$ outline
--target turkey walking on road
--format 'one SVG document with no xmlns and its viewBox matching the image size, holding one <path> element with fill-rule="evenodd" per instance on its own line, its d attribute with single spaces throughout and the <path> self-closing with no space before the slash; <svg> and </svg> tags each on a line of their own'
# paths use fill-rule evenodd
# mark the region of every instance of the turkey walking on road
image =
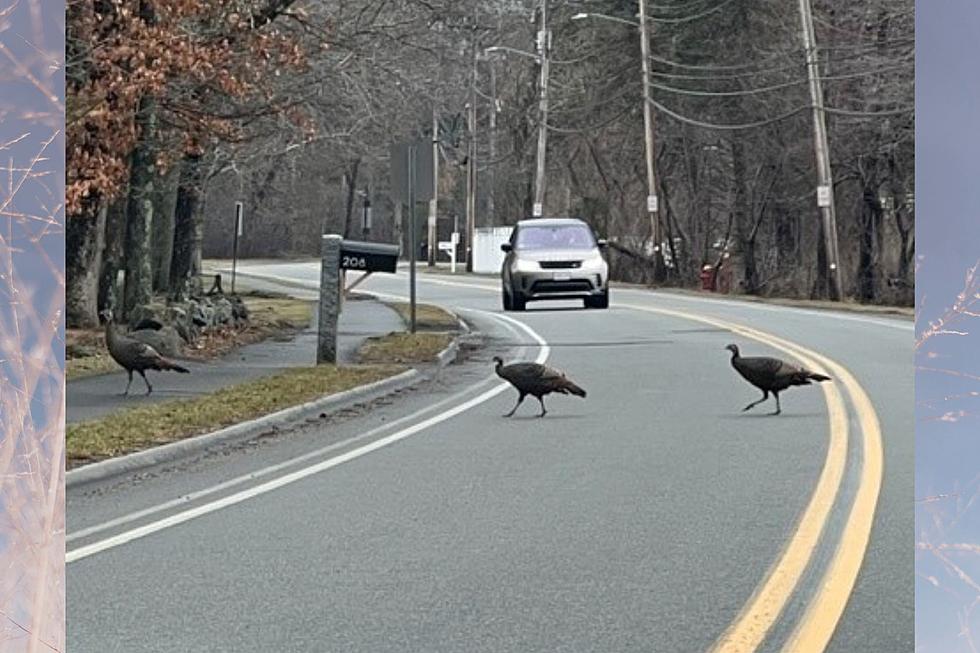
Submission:
<svg viewBox="0 0 980 653">
<path fill-rule="evenodd" d="M 189 370 L 162 356 L 151 346 L 127 336 L 117 333 L 112 324 L 112 312 L 104 311 L 100 314 L 106 319 L 106 330 L 105 335 L 107 347 L 111 357 L 128 372 L 128 382 L 123 395 L 128 395 L 133 378 L 133 371 L 138 372 L 146 384 L 148 396 L 152 391 L 152 387 L 145 375 L 145 370 L 153 370 L 162 371 L 171 370 L 180 373 L 189 373 Z"/>
<path fill-rule="evenodd" d="M 822 382 L 831 380 L 830 377 L 810 371 L 775 358 L 765 357 L 740 357 L 738 345 L 730 344 L 725 348 L 732 352 L 731 364 L 739 374 L 753 385 L 763 391 L 763 398 L 744 407 L 743 412 L 747 411 L 756 405 L 767 400 L 770 392 L 775 396 L 777 406 L 772 415 L 779 415 L 781 411 L 778 393 L 792 386 L 810 385 L 812 381 Z"/>
<path fill-rule="evenodd" d="M 563 373 L 543 365 L 531 362 L 522 362 L 505 365 L 500 357 L 493 357 L 496 373 L 515 387 L 519 393 L 518 403 L 505 417 L 511 417 L 528 394 L 535 396 L 540 402 L 542 410 L 539 417 L 545 416 L 547 412 L 544 405 L 543 396 L 553 392 L 563 394 L 572 394 L 585 398 L 586 392 L 566 377 Z"/>
</svg>

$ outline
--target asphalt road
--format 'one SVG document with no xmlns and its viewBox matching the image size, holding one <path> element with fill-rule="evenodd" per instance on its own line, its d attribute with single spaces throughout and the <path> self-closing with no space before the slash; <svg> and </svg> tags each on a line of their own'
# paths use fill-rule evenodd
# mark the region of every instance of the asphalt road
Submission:
<svg viewBox="0 0 980 653">
<path fill-rule="evenodd" d="M 430 384 L 377 404 L 286 434 L 131 479 L 68 493 L 68 642 L 72 652 L 153 651 L 781 651 L 793 637 L 831 637 L 827 651 L 896 653 L 913 650 L 912 413 L 911 322 L 615 288 L 608 311 L 572 310 L 573 304 L 532 304 L 528 313 L 499 314 L 499 286 L 490 279 L 421 276 L 418 299 L 457 309 L 487 337 L 486 346 Z M 824 355 L 851 373 L 836 368 L 833 388 L 798 388 L 783 394 L 783 416 L 766 417 L 771 405 L 740 413 L 757 392 L 735 376 L 723 346 L 738 342 L 746 354 L 789 355 L 776 347 L 805 347 L 802 356 Z M 490 377 L 490 356 L 547 360 L 587 389 L 589 398 L 550 397 L 548 417 L 536 419 L 537 402 L 527 400 L 512 420 L 503 419 L 517 397 Z M 316 264 L 240 265 L 239 271 L 311 285 L 319 278 Z M 407 295 L 405 274 L 372 277 L 366 291 Z M 884 471 L 879 482 L 874 474 L 874 422 L 880 423 Z M 839 482 L 825 485 L 835 455 L 840 455 Z M 823 513 L 810 500 L 832 485 Z M 753 624 L 766 622 L 762 637 L 752 640 Z M 818 524 L 808 548 L 804 524 Z M 825 618 L 835 605 L 844 608 L 839 620 Z M 865 548 L 861 535 L 862 518 L 871 529 Z M 857 582 L 842 585 L 851 563 Z"/>
</svg>

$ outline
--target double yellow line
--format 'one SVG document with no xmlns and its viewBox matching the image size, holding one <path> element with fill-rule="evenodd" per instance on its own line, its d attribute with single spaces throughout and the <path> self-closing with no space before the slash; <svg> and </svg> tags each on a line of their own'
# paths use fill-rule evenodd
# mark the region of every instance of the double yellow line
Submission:
<svg viewBox="0 0 980 653">
<path fill-rule="evenodd" d="M 882 480 L 883 456 L 879 421 L 867 394 L 849 371 L 829 358 L 799 345 L 759 330 L 718 319 L 675 310 L 617 303 L 617 306 L 694 321 L 724 329 L 770 346 L 791 356 L 813 371 L 830 375 L 846 389 L 858 416 L 862 434 L 863 463 L 857 493 L 837 548 L 813 598 L 783 648 L 783 653 L 821 653 L 829 643 L 853 590 L 869 541 Z M 821 384 L 829 411 L 829 444 L 825 462 L 814 492 L 789 541 L 736 619 L 717 640 L 709 653 L 748 653 L 756 651 L 783 611 L 813 555 L 841 485 L 848 449 L 848 419 L 843 397 L 835 384 Z"/>
<path fill-rule="evenodd" d="M 615 302 L 614 306 L 693 321 L 724 329 L 782 351 L 813 371 L 833 376 L 834 383 L 821 385 L 829 411 L 829 446 L 823 469 L 814 492 L 785 548 L 734 621 L 719 638 L 708 653 L 754 653 L 782 613 L 813 555 L 840 489 L 848 451 L 849 422 L 843 397 L 837 386 L 844 386 L 858 417 L 862 438 L 863 463 L 857 492 L 834 555 L 803 615 L 782 649 L 782 653 L 823 653 L 831 639 L 855 585 L 869 542 L 882 481 L 883 457 L 880 424 L 869 397 L 850 372 L 838 363 L 808 348 L 756 329 L 719 319 L 676 310 Z M 494 292 L 498 290 L 485 285 L 442 280 L 426 280 L 443 285 L 469 287 Z"/>
</svg>

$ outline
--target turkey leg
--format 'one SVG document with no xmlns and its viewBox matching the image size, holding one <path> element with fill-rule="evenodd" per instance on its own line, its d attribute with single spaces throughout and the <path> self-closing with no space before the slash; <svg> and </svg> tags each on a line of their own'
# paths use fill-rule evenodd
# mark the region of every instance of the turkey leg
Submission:
<svg viewBox="0 0 980 653">
<path fill-rule="evenodd" d="M 764 393 L 763 398 L 748 405 L 744 408 L 742 412 L 748 411 L 749 410 L 758 404 L 763 402 L 768 399 L 768 391 L 763 391 Z M 777 397 L 777 405 L 778 403 L 778 395 Z"/>
<path fill-rule="evenodd" d="M 526 393 L 520 393 L 517 403 L 511 411 L 503 416 L 507 417 L 511 417 L 526 397 Z"/>
</svg>

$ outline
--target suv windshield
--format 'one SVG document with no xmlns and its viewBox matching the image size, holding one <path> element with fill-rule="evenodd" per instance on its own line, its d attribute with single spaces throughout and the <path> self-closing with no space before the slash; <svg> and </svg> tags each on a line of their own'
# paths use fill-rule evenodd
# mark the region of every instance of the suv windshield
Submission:
<svg viewBox="0 0 980 653">
<path fill-rule="evenodd" d="M 590 229 L 583 225 L 568 225 L 566 226 L 528 226 L 519 228 L 515 245 L 517 249 L 530 250 L 565 249 L 581 249 L 586 250 L 595 248 L 596 244 Z"/>
</svg>

